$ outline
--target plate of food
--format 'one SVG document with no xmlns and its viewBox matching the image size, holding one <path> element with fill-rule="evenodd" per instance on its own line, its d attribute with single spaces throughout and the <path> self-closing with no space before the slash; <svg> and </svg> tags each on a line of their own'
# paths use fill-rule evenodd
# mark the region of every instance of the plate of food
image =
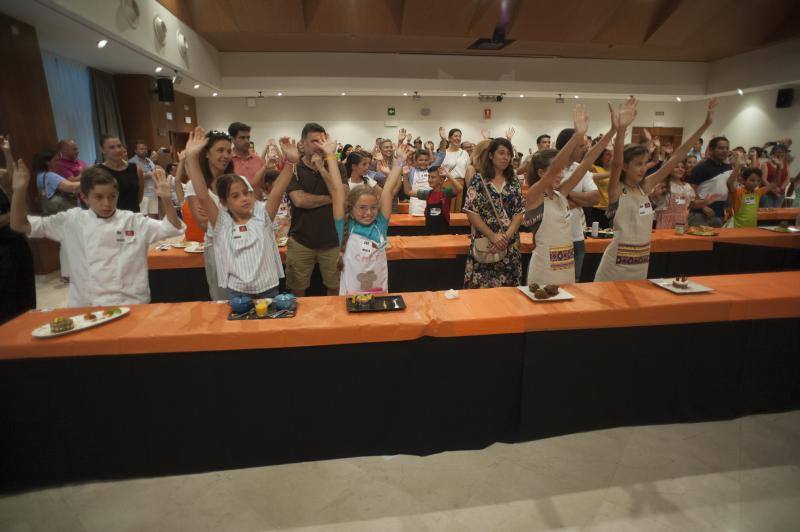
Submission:
<svg viewBox="0 0 800 532">
<path fill-rule="evenodd" d="M 205 244 L 203 243 L 192 242 L 192 245 L 190 245 L 184 248 L 184 252 L 189 253 L 204 253 Z"/>
<path fill-rule="evenodd" d="M 613 238 L 614 234 L 614 230 L 609 228 L 607 229 L 598 229 L 598 236 L 592 238 L 607 239 Z M 584 228 L 584 237 L 592 237 L 591 228 Z"/>
<path fill-rule="evenodd" d="M 540 286 L 536 283 L 533 283 L 529 286 L 519 286 L 516 288 L 532 300 L 536 302 L 562 301 L 574 299 L 574 296 L 570 293 L 556 285 L 548 285 Z"/>
<path fill-rule="evenodd" d="M 709 226 L 690 226 L 685 232 L 685 234 L 696 236 L 716 236 L 720 234 L 714 228 Z"/>
<path fill-rule="evenodd" d="M 683 294 L 704 293 L 713 292 L 713 289 L 697 283 L 691 280 L 686 275 L 681 275 L 673 278 L 659 278 L 649 279 L 650 282 L 660 287 L 677 294 Z"/>
<path fill-rule="evenodd" d="M 800 233 L 800 228 L 795 226 L 791 226 L 788 221 L 782 221 L 779 225 L 775 226 L 761 226 L 761 228 L 767 230 L 780 233 Z"/>
<path fill-rule="evenodd" d="M 32 336 L 38 338 L 46 338 L 64 335 L 100 325 L 127 315 L 130 311 L 130 307 L 114 307 L 114 308 L 92 311 L 67 317 L 56 317 L 47 324 L 37 328 L 32 331 Z"/>
<path fill-rule="evenodd" d="M 405 309 L 406 305 L 402 296 L 398 295 L 394 296 L 377 296 L 370 294 L 353 295 L 346 298 L 346 308 L 348 312 L 373 312 L 396 311 Z"/>
</svg>

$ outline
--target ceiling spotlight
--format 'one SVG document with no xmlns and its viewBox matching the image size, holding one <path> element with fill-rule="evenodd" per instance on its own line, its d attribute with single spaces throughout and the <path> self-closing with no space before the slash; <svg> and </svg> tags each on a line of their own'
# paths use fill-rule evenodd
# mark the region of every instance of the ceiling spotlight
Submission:
<svg viewBox="0 0 800 532">
<path fill-rule="evenodd" d="M 198 89 L 200 88 L 200 84 L 194 84 L 193 87 L 194 89 Z"/>
<path fill-rule="evenodd" d="M 159 66 L 158 65 L 155 69 L 156 74 L 157 73 L 160 73 L 163 69 L 163 67 Z"/>
<path fill-rule="evenodd" d="M 106 39 L 102 39 L 97 42 L 97 47 L 101 49 L 106 47 L 107 43 L 108 45 L 108 40 Z"/>
<path fill-rule="evenodd" d="M 574 99 L 579 99 L 579 95 L 574 95 Z"/>
<path fill-rule="evenodd" d="M 462 97 L 464 97 L 468 95 L 466 93 L 462 93 Z"/>
<path fill-rule="evenodd" d="M 404 91 L 403 96 L 407 96 L 408 94 L 409 93 L 405 92 Z"/>
<path fill-rule="evenodd" d="M 218 92 L 213 92 L 212 95 L 213 97 L 217 97 L 218 96 Z"/>
<path fill-rule="evenodd" d="M 282 92 L 278 92 L 277 95 L 278 96 L 282 96 L 283 94 Z"/>
<path fill-rule="evenodd" d="M 346 94 L 346 92 L 341 92 L 341 96 L 345 96 Z"/>
<path fill-rule="evenodd" d="M 520 98 L 524 98 L 524 94 L 520 94 L 519 96 Z"/>
<path fill-rule="evenodd" d="M 676 100 L 679 102 L 683 101 L 682 100 L 680 96 L 679 96 L 675 98 L 677 99 Z"/>
<path fill-rule="evenodd" d="M 743 90 L 739 88 L 738 87 L 737 92 L 741 97 L 743 94 Z"/>
</svg>

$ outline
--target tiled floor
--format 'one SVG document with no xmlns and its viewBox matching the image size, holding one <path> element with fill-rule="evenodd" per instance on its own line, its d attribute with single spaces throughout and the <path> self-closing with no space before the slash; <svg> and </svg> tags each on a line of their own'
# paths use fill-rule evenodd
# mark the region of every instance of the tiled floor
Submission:
<svg viewBox="0 0 800 532">
<path fill-rule="evenodd" d="M 513 531 L 564 530 L 601 531 L 650 531 L 800 532 L 800 410 L 788 413 L 753 416 L 733 421 L 611 429 L 513 445 L 497 444 L 479 451 L 449 452 L 431 456 L 364 457 L 182 476 L 72 485 L 0 497 L 0 531 L 267 531 Z M 65 305 L 67 288 L 56 278 L 38 279 L 40 308 Z"/>
<path fill-rule="evenodd" d="M 496 444 L 484 450 L 452 452 L 429 456 L 364 457 L 181 476 L 76 485 L 0 497 L 0 531 L 218 531 L 222 530 L 347 531 L 530 531 L 534 530 L 788 532 L 800 531 L 800 411 L 786 413 L 754 416 L 734 421 L 611 429 L 513 445 Z"/>
</svg>

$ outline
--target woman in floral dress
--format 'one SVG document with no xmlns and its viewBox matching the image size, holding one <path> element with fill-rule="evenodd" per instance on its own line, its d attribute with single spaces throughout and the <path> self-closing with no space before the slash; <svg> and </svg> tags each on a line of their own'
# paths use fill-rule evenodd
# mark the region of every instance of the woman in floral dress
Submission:
<svg viewBox="0 0 800 532">
<path fill-rule="evenodd" d="M 519 181 L 515 175 L 511 163 L 514 151 L 510 142 L 504 138 L 497 138 L 492 141 L 480 165 L 480 172 L 475 174 L 468 186 L 464 209 L 471 224 L 470 249 L 467 257 L 464 284 L 465 288 L 485 288 L 507 286 L 519 286 L 522 281 L 522 263 L 518 231 L 524 215 L 525 203 L 521 193 Z M 506 249 L 506 255 L 497 262 L 489 263 L 478 262 L 473 255 L 474 239 L 487 236 L 492 245 L 492 251 L 499 252 Z M 494 210 L 490 202 L 494 202 Z"/>
</svg>

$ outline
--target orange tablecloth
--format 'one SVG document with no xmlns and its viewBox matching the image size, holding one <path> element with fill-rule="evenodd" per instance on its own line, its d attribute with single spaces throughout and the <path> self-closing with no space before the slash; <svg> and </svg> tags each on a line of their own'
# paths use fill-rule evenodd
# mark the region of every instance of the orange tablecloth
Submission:
<svg viewBox="0 0 800 532">
<path fill-rule="evenodd" d="M 714 242 L 747 245 L 800 249 L 800 233 L 778 233 L 760 228 L 723 228 L 714 230 L 720 233 L 718 236 L 710 237 L 690 237 L 694 239 L 711 238 Z"/>
<path fill-rule="evenodd" d="M 425 227 L 425 220 L 424 216 L 415 216 L 405 213 L 396 213 L 391 215 L 389 226 L 392 227 Z M 469 226 L 469 222 L 465 213 L 451 213 L 449 226 Z"/>
<path fill-rule="evenodd" d="M 533 302 L 514 288 L 462 290 L 458 300 L 446 300 L 441 292 L 403 293 L 408 308 L 403 312 L 347 314 L 343 297 L 302 298 L 297 318 L 249 321 L 226 321 L 228 305 L 206 302 L 142 305 L 133 305 L 130 315 L 91 330 L 46 340 L 33 339 L 29 332 L 57 317 L 77 314 L 81 309 L 61 309 L 50 312 L 29 312 L 0 327 L 0 359 L 64 356 L 88 356 L 290 347 L 407 340 L 424 336 L 441 337 L 516 333 L 557 329 L 566 330 L 775 318 L 800 317 L 800 272 L 701 277 L 693 279 L 716 290 L 709 294 L 675 295 L 646 281 L 570 285 L 565 286 L 577 299 L 558 302 Z"/>
<path fill-rule="evenodd" d="M 758 209 L 758 221 L 778 221 L 787 220 L 794 222 L 800 214 L 800 208 L 777 208 L 773 209 Z"/>
</svg>

